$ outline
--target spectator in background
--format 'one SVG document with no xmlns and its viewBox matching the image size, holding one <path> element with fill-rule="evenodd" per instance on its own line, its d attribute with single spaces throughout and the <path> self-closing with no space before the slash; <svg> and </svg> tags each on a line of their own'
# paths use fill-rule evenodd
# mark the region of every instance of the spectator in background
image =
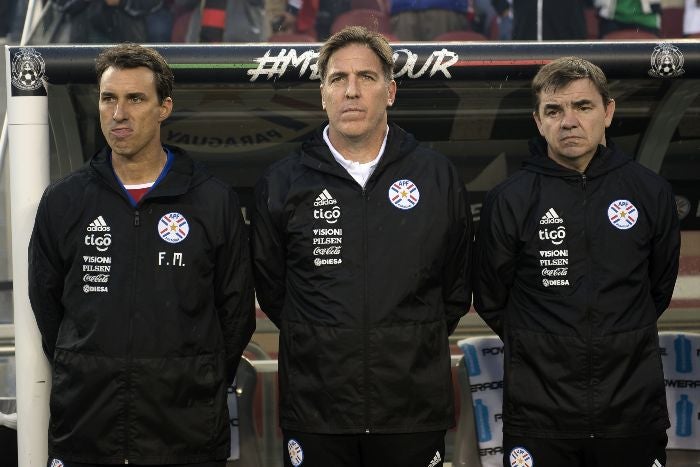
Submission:
<svg viewBox="0 0 700 467">
<path fill-rule="evenodd" d="M 595 5 L 598 9 L 599 19 L 599 35 L 601 38 L 607 34 L 616 30 L 627 29 L 644 30 L 657 35 L 657 37 L 660 33 L 661 19 L 661 0 L 595 0 Z"/>
<path fill-rule="evenodd" d="M 512 34 L 512 40 L 581 40 L 586 39 L 587 34 L 584 10 L 586 0 L 493 0 L 493 4 L 501 18 L 507 17 L 511 8 L 513 21 Z"/>
<path fill-rule="evenodd" d="M 160 8 L 161 0 L 50 0 L 51 9 L 47 23 L 41 32 L 32 39 L 31 43 L 111 43 L 128 41 L 133 42 L 146 42 L 148 37 L 147 33 L 146 16 Z"/>
<path fill-rule="evenodd" d="M 214 43 L 225 42 L 259 42 L 266 39 L 266 29 L 264 25 L 264 0 L 202 0 L 202 7 L 194 10 L 191 19 L 190 30 L 188 34 L 188 42 Z"/>
<path fill-rule="evenodd" d="M 403 41 L 428 41 L 443 33 L 452 31 L 469 30 L 468 13 L 468 0 L 391 0 L 391 22 L 393 34 Z"/>
<path fill-rule="evenodd" d="M 491 0 L 492 5 L 497 14 L 498 34 L 498 40 L 511 40 L 513 33 L 513 11 L 512 4 L 513 0 Z"/>
<path fill-rule="evenodd" d="M 700 33 L 700 0 L 685 0 L 684 20 L 683 27 L 683 32 L 686 36 Z"/>
<path fill-rule="evenodd" d="M 276 21 L 273 26 L 273 32 L 283 31 L 304 33 L 316 38 L 320 41 L 327 39 L 331 33 L 331 28 L 334 21 L 339 15 L 348 11 L 352 8 L 350 0 L 288 0 L 285 14 Z"/>
<path fill-rule="evenodd" d="M 174 5 L 174 0 L 164 0 L 160 7 L 151 13 L 146 17 L 147 33 L 147 41 L 151 43 L 163 43 L 171 41 L 174 17 L 173 13 Z"/>
</svg>

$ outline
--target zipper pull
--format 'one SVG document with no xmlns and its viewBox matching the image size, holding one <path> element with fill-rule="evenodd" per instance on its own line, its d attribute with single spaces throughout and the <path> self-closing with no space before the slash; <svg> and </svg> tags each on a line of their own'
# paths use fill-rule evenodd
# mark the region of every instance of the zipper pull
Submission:
<svg viewBox="0 0 700 467">
<path fill-rule="evenodd" d="M 583 173 L 581 174 L 582 180 L 582 188 L 585 190 L 586 187 L 587 177 L 585 173 Z"/>
<path fill-rule="evenodd" d="M 135 227 L 139 227 L 140 225 L 140 215 L 138 210 L 135 210 L 134 217 L 134 225 Z"/>
</svg>

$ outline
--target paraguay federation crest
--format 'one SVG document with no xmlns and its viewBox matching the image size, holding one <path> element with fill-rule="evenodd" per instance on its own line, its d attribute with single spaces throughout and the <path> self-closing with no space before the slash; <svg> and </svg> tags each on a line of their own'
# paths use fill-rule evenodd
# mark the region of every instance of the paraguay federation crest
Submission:
<svg viewBox="0 0 700 467">
<path fill-rule="evenodd" d="M 303 451 L 301 445 L 294 439 L 290 439 L 287 444 L 288 454 L 291 462 L 294 467 L 298 467 L 303 463 L 304 457 Z"/>
<path fill-rule="evenodd" d="M 34 48 L 22 48 L 14 54 L 11 65 L 11 82 L 17 88 L 24 91 L 32 91 L 38 89 L 43 86 L 43 80 L 45 72 L 45 62 L 39 53 Z"/>
<path fill-rule="evenodd" d="M 612 225 L 621 230 L 626 230 L 632 228 L 637 222 L 639 214 L 633 203 L 628 200 L 616 200 L 609 205 L 607 213 L 609 219 Z"/>
<path fill-rule="evenodd" d="M 388 193 L 389 201 L 396 207 L 403 210 L 411 209 L 418 204 L 420 197 L 420 193 L 418 188 L 412 181 L 405 179 L 394 182 L 390 187 Z"/>
<path fill-rule="evenodd" d="M 521 447 L 516 447 L 511 450 L 509 457 L 510 465 L 513 467 L 533 467 L 534 461 L 531 455 L 525 448 Z"/>
<path fill-rule="evenodd" d="M 185 239 L 189 232 L 189 225 L 187 219 L 181 214 L 176 212 L 172 212 L 162 216 L 158 223 L 157 227 L 158 233 L 163 240 L 169 243 L 178 243 Z"/>
</svg>

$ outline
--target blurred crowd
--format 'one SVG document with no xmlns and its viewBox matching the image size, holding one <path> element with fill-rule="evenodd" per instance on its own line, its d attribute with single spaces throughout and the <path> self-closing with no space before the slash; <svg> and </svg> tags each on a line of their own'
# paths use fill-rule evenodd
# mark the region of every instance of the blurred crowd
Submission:
<svg viewBox="0 0 700 467">
<path fill-rule="evenodd" d="M 542 8 L 538 8 L 538 0 L 41 0 L 41 12 L 35 20 L 28 44 L 71 43 L 111 43 L 130 41 L 143 43 L 281 42 L 323 41 L 334 32 L 349 24 L 359 24 L 381 32 L 393 41 L 502 40 L 584 40 L 626 38 L 680 38 L 700 35 L 700 0 L 542 0 Z M 18 41 L 28 0 L 0 1 L 0 37 L 6 41 Z"/>
</svg>

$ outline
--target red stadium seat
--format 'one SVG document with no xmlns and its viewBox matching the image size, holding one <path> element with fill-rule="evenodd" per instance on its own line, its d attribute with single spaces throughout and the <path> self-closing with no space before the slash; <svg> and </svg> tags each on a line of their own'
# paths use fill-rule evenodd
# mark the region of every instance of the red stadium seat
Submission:
<svg viewBox="0 0 700 467">
<path fill-rule="evenodd" d="M 377 10 L 382 12 L 386 11 L 383 2 L 380 0 L 351 0 L 351 10 L 364 9 Z"/>
<path fill-rule="evenodd" d="M 267 42 L 283 43 L 305 43 L 316 42 L 316 38 L 304 33 L 276 33 L 269 36 Z"/>
<path fill-rule="evenodd" d="M 648 31 L 637 29 L 623 29 L 619 30 L 613 31 L 607 34 L 602 37 L 603 40 L 640 40 L 655 39 L 659 39 L 659 36 L 655 34 Z"/>
<path fill-rule="evenodd" d="M 488 41 L 489 39 L 482 34 L 474 31 L 462 30 L 456 31 L 451 31 L 440 34 L 432 40 L 438 42 L 463 41 Z"/>
<path fill-rule="evenodd" d="M 392 33 L 389 17 L 387 14 L 378 10 L 366 9 L 356 9 L 344 13 L 336 17 L 331 26 L 331 33 L 335 33 L 347 26 L 363 26 L 370 30 L 381 33 Z"/>
<path fill-rule="evenodd" d="M 683 26 L 684 8 L 665 8 L 662 9 L 661 24 L 661 37 L 666 38 L 683 38 Z"/>
<path fill-rule="evenodd" d="M 587 39 L 592 40 L 598 39 L 599 31 L 599 20 L 598 13 L 596 8 L 589 7 L 584 9 L 584 13 L 586 25 L 587 35 Z"/>
</svg>

